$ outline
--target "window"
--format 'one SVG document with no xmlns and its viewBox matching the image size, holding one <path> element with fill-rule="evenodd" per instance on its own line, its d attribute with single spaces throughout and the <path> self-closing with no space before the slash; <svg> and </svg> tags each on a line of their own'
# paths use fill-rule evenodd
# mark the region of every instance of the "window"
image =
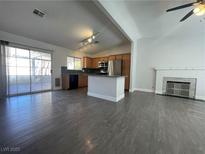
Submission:
<svg viewBox="0 0 205 154">
<path fill-rule="evenodd" d="M 82 66 L 81 68 L 81 58 L 73 57 L 67 57 L 67 69 L 72 70 L 81 70 Z"/>
</svg>

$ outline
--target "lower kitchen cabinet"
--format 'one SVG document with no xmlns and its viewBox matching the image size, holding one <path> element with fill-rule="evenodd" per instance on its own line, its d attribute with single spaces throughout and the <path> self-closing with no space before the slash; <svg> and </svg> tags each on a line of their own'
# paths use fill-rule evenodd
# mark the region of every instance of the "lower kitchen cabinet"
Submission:
<svg viewBox="0 0 205 154">
<path fill-rule="evenodd" d="M 71 89 L 75 89 L 76 88 L 72 88 L 72 82 L 70 76 L 71 75 L 66 74 L 62 76 L 62 89 L 65 90 Z M 78 88 L 87 87 L 88 83 L 88 76 L 85 74 L 79 74 L 77 80 L 77 82 Z M 73 76 L 72 74 L 71 76 Z M 73 81 L 73 78 L 72 79 Z M 75 84 L 76 86 L 76 83 Z"/>
<path fill-rule="evenodd" d="M 62 89 L 64 90 L 68 90 L 70 86 L 69 85 L 69 75 L 65 74 L 62 76 Z"/>
<path fill-rule="evenodd" d="M 78 77 L 78 86 L 79 88 L 86 87 L 87 87 L 88 83 L 88 76 L 85 74 L 80 74 Z"/>
</svg>

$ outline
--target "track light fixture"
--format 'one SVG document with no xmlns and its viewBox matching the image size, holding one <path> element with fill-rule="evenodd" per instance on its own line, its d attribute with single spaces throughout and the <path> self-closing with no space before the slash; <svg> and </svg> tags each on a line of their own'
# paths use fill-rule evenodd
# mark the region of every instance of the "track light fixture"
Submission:
<svg viewBox="0 0 205 154">
<path fill-rule="evenodd" d="M 96 33 L 87 38 L 81 41 L 80 44 L 81 47 L 80 48 L 87 46 L 87 45 L 99 43 L 99 41 L 95 41 L 96 38 L 99 33 Z"/>
</svg>

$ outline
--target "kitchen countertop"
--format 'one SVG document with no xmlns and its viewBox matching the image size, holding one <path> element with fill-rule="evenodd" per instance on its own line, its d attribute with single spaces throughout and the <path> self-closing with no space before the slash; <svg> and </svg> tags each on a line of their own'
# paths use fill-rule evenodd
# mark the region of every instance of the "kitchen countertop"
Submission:
<svg viewBox="0 0 205 154">
<path fill-rule="evenodd" d="M 117 75 L 107 75 L 93 74 L 88 74 L 88 76 L 92 76 L 103 77 L 107 77 L 116 78 L 121 77 L 125 77 L 127 76 Z"/>
<path fill-rule="evenodd" d="M 61 72 L 63 76 L 63 74 L 66 75 L 82 75 L 80 74 L 84 75 L 82 74 L 90 76 L 106 77 L 115 78 L 122 77 L 126 77 L 128 76 L 118 75 L 109 75 L 105 74 L 93 73 L 84 72 L 83 70 L 67 70 L 67 67 L 61 67 Z"/>
</svg>

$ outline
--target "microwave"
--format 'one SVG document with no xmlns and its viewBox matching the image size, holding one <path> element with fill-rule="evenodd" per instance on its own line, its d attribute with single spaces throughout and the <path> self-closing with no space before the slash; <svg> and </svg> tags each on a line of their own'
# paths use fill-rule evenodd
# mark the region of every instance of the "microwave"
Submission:
<svg viewBox="0 0 205 154">
<path fill-rule="evenodd" d="M 98 62 L 98 67 L 101 68 L 107 68 L 108 66 L 108 62 L 103 61 L 99 61 L 101 62 Z"/>
</svg>

